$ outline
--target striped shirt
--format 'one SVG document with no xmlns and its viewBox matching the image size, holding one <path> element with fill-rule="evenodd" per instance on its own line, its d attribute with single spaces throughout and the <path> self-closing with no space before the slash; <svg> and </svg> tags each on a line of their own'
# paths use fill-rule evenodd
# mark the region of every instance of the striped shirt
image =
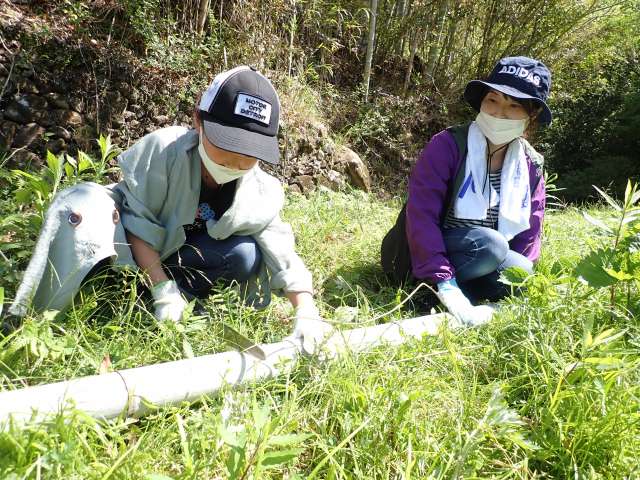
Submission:
<svg viewBox="0 0 640 480">
<path fill-rule="evenodd" d="M 487 210 L 487 215 L 484 220 L 462 219 L 455 217 L 453 208 L 450 209 L 445 219 L 443 228 L 448 229 L 454 228 L 482 226 L 497 230 L 498 225 L 499 207 L 499 200 L 497 204 Z M 499 199 L 501 182 L 501 170 L 489 173 L 489 181 L 491 185 L 495 190 Z"/>
</svg>

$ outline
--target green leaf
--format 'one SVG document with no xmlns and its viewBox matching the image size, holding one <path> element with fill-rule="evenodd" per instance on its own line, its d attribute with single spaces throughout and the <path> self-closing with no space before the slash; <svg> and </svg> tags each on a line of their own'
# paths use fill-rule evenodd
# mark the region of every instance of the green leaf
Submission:
<svg viewBox="0 0 640 480">
<path fill-rule="evenodd" d="M 635 216 L 640 214 L 640 206 L 636 206 L 634 207 L 630 207 L 626 210 L 626 214 L 630 214 Z"/>
<path fill-rule="evenodd" d="M 595 226 L 599 229 L 611 235 L 613 233 L 612 229 L 605 224 L 602 220 L 594 218 L 594 217 L 585 212 L 583 212 L 583 216 L 587 221 Z"/>
<path fill-rule="evenodd" d="M 267 467 L 271 467 L 285 463 L 290 461 L 296 458 L 304 449 L 300 448 L 295 448 L 293 449 L 281 450 L 268 452 L 264 453 L 260 462 L 262 466 Z"/>
<path fill-rule="evenodd" d="M 39 177 L 31 173 L 19 169 L 15 169 L 11 171 L 12 175 L 16 177 L 17 179 L 30 180 L 38 180 Z"/>
<path fill-rule="evenodd" d="M 103 164 L 111 158 L 117 153 L 117 148 L 112 144 L 110 134 L 106 138 L 101 134 L 97 142 L 98 142 L 100 148 L 101 154 L 101 159 Z"/>
<path fill-rule="evenodd" d="M 274 435 L 270 436 L 267 440 L 267 445 L 274 446 L 287 446 L 300 444 L 312 436 L 309 434 L 284 434 L 282 435 Z"/>
<path fill-rule="evenodd" d="M 48 151 L 47 150 L 46 162 L 50 170 L 55 174 L 57 174 L 61 169 L 61 157 L 56 157 L 52 152 Z"/>
<path fill-rule="evenodd" d="M 182 347 L 184 358 L 188 358 L 189 359 L 194 358 L 194 353 L 192 347 L 190 343 L 185 336 L 182 341 Z"/>
<path fill-rule="evenodd" d="M 246 432 L 243 430 L 237 431 L 233 431 L 229 428 L 223 425 L 220 425 L 218 430 L 220 437 L 224 443 L 232 447 L 244 449 L 246 442 Z"/>
<path fill-rule="evenodd" d="M 229 474 L 227 478 L 234 480 L 238 479 L 241 472 L 244 468 L 246 462 L 245 453 L 244 449 L 232 447 L 225 461 L 226 466 Z"/>
<path fill-rule="evenodd" d="M 625 189 L 624 200 L 625 198 L 625 205 L 629 205 L 629 200 L 630 200 L 634 190 L 635 190 L 635 186 L 632 186 L 631 180 L 629 178 Z"/>
<path fill-rule="evenodd" d="M 67 178 L 72 178 L 74 173 L 74 168 L 72 165 L 68 164 L 66 164 L 64 168 L 65 172 Z"/>
<path fill-rule="evenodd" d="M 254 403 L 252 415 L 253 414 L 254 426 L 257 431 L 261 431 L 267 423 L 269 419 L 269 409 L 267 405 L 260 406 L 256 403 Z"/>
<path fill-rule="evenodd" d="M 632 280 L 635 278 L 634 275 L 628 273 L 623 271 L 617 271 L 613 269 L 609 268 L 604 268 L 604 271 L 609 275 L 619 281 L 623 281 Z"/>
<path fill-rule="evenodd" d="M 527 271 L 520 267 L 511 267 L 504 270 L 501 274 L 499 280 L 501 282 L 508 285 L 518 286 L 522 286 L 530 275 Z"/>
<path fill-rule="evenodd" d="M 629 204 L 631 205 L 635 205 L 640 199 L 640 191 L 635 191 L 629 200 Z"/>
<path fill-rule="evenodd" d="M 47 310 L 42 313 L 42 317 L 46 322 L 50 322 L 54 321 L 56 317 L 60 312 L 59 310 Z"/>
<path fill-rule="evenodd" d="M 81 173 L 94 168 L 94 163 L 92 159 L 88 155 L 81 151 L 78 151 L 78 172 Z"/>
<path fill-rule="evenodd" d="M 584 359 L 583 362 L 589 364 L 596 364 L 594 365 L 610 368 L 620 367 L 624 366 L 624 362 L 622 359 L 614 357 L 590 357 Z"/>
<path fill-rule="evenodd" d="M 43 198 L 48 198 L 50 193 L 52 192 L 52 189 L 48 183 L 43 179 L 39 179 L 33 182 L 32 183 L 32 187 L 34 191 L 41 194 Z"/>
<path fill-rule="evenodd" d="M 605 200 L 609 205 L 617 211 L 622 211 L 622 208 L 615 200 L 602 190 L 597 187 L 598 186 L 593 186 L 596 190 Z"/>
<path fill-rule="evenodd" d="M 355 429 L 348 435 L 344 438 L 326 455 L 317 463 L 311 473 L 307 476 L 307 480 L 311 480 L 316 477 L 316 476 L 320 470 L 329 460 L 333 458 L 336 453 L 343 448 L 345 444 L 349 443 L 353 437 L 354 437 L 363 429 L 368 425 L 372 417 L 368 417 Z"/>
<path fill-rule="evenodd" d="M 410 396 L 403 392 L 400 395 L 398 400 L 400 404 L 395 413 L 395 417 L 399 422 L 403 417 L 410 407 L 414 399 L 413 396 L 414 395 Z"/>
<path fill-rule="evenodd" d="M 607 344 L 612 342 L 623 336 L 626 332 L 626 330 L 619 332 L 614 334 L 615 330 L 613 329 L 607 329 L 602 332 L 595 337 L 590 345 L 595 347 L 595 346 Z"/>
<path fill-rule="evenodd" d="M 108 138 L 105 138 L 103 134 L 100 134 L 99 138 L 97 141 L 98 144 L 100 149 L 104 159 L 104 153 L 108 150 L 107 139 Z"/>
<path fill-rule="evenodd" d="M 71 156 L 67 154 L 66 155 L 66 159 L 67 163 L 71 165 L 75 168 L 77 168 L 77 163 L 75 159 Z"/>
<path fill-rule="evenodd" d="M 524 450 L 532 451 L 539 450 L 541 447 L 534 442 L 528 439 L 520 432 L 514 432 L 506 436 L 507 438 Z"/>
<path fill-rule="evenodd" d="M 639 217 L 640 219 L 640 212 L 635 212 L 631 214 L 629 212 L 622 221 L 622 225 L 626 225 L 633 222 L 638 220 Z"/>
<path fill-rule="evenodd" d="M 151 474 L 146 474 L 143 478 L 143 480 L 174 480 L 173 477 L 168 476 L 163 474 L 153 473 L 149 473 Z"/>
<path fill-rule="evenodd" d="M 578 263 L 574 270 L 574 275 L 594 288 L 603 288 L 614 284 L 618 281 L 604 270 L 604 264 L 608 264 L 608 260 L 611 256 L 611 251 L 607 249 L 599 249 L 591 252 Z"/>
<path fill-rule="evenodd" d="M 18 204 L 26 204 L 30 202 L 31 196 L 31 190 L 27 188 L 20 188 L 15 191 L 14 196 L 15 199 Z"/>
<path fill-rule="evenodd" d="M 0 315 L 2 314 L 4 302 L 4 288 L 2 287 L 0 287 Z"/>
</svg>

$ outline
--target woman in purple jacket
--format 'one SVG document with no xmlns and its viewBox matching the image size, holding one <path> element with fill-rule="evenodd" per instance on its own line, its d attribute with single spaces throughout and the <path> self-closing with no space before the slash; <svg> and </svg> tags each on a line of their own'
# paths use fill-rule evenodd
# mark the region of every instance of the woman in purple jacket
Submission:
<svg viewBox="0 0 640 480">
<path fill-rule="evenodd" d="M 436 134 L 422 151 L 409 180 L 409 193 L 406 209 L 406 238 L 410 260 L 410 277 L 437 286 L 437 296 L 447 309 L 464 324 L 473 325 L 484 323 L 491 317 L 492 309 L 487 306 L 472 306 L 482 300 L 495 301 L 507 295 L 509 290 L 498 281 L 500 271 L 515 266 L 530 272 L 539 256 L 545 201 L 545 189 L 542 174 L 542 158 L 524 138 L 537 124 L 550 124 L 552 115 L 545 102 L 550 90 L 550 72 L 542 62 L 526 57 L 508 57 L 499 61 L 486 81 L 474 80 L 465 87 L 464 98 L 479 114 L 470 125 L 451 128 Z M 383 243 L 383 263 L 398 268 L 397 259 L 385 259 L 385 247 Z"/>
</svg>

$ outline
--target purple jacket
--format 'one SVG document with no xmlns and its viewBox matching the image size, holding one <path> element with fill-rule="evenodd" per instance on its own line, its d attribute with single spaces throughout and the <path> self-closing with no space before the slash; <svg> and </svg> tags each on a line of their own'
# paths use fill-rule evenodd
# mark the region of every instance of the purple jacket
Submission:
<svg viewBox="0 0 640 480">
<path fill-rule="evenodd" d="M 422 151 L 409 179 L 409 194 L 406 213 L 406 230 L 411 256 L 413 275 L 418 279 L 422 279 L 434 284 L 455 277 L 455 269 L 447 257 L 441 229 L 448 190 L 453 187 L 456 175 L 463 162 L 452 134 L 445 130 L 435 135 Z M 530 228 L 516 235 L 509 243 L 511 249 L 525 256 L 532 261 L 536 261 L 540 254 L 542 225 L 545 206 L 545 189 L 541 166 L 537 164 L 527 155 L 531 189 L 531 207 Z"/>
</svg>

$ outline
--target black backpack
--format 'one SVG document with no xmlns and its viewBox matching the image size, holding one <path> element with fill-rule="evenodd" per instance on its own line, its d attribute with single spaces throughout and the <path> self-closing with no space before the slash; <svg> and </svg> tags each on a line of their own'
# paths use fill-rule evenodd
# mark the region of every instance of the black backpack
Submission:
<svg viewBox="0 0 640 480">
<path fill-rule="evenodd" d="M 407 203 L 405 202 L 394 225 L 383 239 L 381 246 L 381 262 L 384 273 L 396 284 L 402 284 L 413 281 L 411 258 L 406 231 L 406 211 Z M 446 128 L 454 137 L 462 161 L 452 187 L 448 190 L 443 215 L 447 213 L 452 206 L 452 193 L 458 190 L 463 180 L 465 169 L 465 162 L 467 150 L 467 137 L 470 124 Z"/>
</svg>

